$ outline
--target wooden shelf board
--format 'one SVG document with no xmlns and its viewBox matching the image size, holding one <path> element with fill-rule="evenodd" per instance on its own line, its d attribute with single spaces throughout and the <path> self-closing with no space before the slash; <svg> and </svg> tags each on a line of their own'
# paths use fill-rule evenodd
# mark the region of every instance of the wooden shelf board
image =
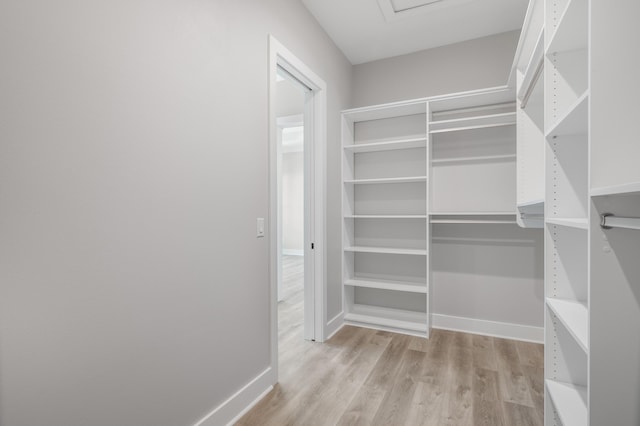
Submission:
<svg viewBox="0 0 640 426">
<path fill-rule="evenodd" d="M 588 220 L 585 218 L 547 218 L 545 223 L 556 225 L 581 229 L 587 230 L 589 226 Z"/>
<path fill-rule="evenodd" d="M 547 53 L 563 52 L 586 48 L 588 43 L 588 2 L 581 0 L 569 0 L 567 5 L 560 18 L 555 31 L 552 35 L 547 48 Z"/>
<path fill-rule="evenodd" d="M 349 247 L 344 247 L 344 251 L 351 252 L 371 253 L 388 254 L 410 255 L 423 256 L 427 255 L 427 249 L 405 249 L 399 248 L 379 247 L 351 246 L 347 246 Z"/>
<path fill-rule="evenodd" d="M 351 219 L 426 219 L 428 215 L 345 215 L 344 218 Z"/>
<path fill-rule="evenodd" d="M 496 127 L 513 126 L 517 125 L 515 120 L 512 122 L 494 123 L 490 124 L 480 125 L 464 126 L 444 129 L 432 130 L 429 131 L 430 134 L 435 134 L 451 132 L 472 130 L 488 128 Z"/>
<path fill-rule="evenodd" d="M 585 352 L 588 353 L 588 309 L 586 305 L 577 301 L 553 298 L 548 297 L 546 300 L 548 306 L 574 338 Z"/>
<path fill-rule="evenodd" d="M 407 330 L 416 332 L 427 333 L 427 314 L 423 312 L 417 312 L 373 306 L 355 304 L 350 309 L 350 311 L 345 314 L 344 318 L 346 322 L 370 324 L 380 326 Z"/>
<path fill-rule="evenodd" d="M 550 397 L 559 416 L 563 426 L 582 426 L 587 425 L 588 416 L 587 405 L 587 391 L 586 387 L 574 385 L 552 380 L 546 380 L 545 383 Z"/>
<path fill-rule="evenodd" d="M 356 153 L 363 152 L 374 152 L 405 149 L 420 148 L 425 148 L 427 144 L 427 140 L 426 137 L 389 141 L 368 143 L 345 145 L 343 148 L 348 151 Z"/>
<path fill-rule="evenodd" d="M 344 285 L 356 287 L 361 287 L 372 288 L 396 291 L 400 291 L 426 294 L 427 292 L 426 282 L 420 283 L 412 283 L 401 281 L 383 280 L 368 278 L 353 278 L 344 280 Z"/>
<path fill-rule="evenodd" d="M 563 117 L 560 118 L 547 133 L 547 138 L 553 138 L 570 135 L 575 135 L 586 134 L 588 130 L 588 102 L 589 92 L 585 91 L 574 103 L 568 110 Z"/>
<path fill-rule="evenodd" d="M 415 183 L 426 182 L 427 178 L 426 176 L 416 176 L 414 177 L 409 177 L 387 178 L 363 179 L 344 180 L 344 183 L 349 184 L 380 184 L 403 183 Z"/>
<path fill-rule="evenodd" d="M 617 185 L 604 187 L 592 188 L 591 191 L 591 196 L 594 197 L 612 195 L 620 195 L 637 193 L 640 194 L 640 182 L 633 182 Z"/>
</svg>

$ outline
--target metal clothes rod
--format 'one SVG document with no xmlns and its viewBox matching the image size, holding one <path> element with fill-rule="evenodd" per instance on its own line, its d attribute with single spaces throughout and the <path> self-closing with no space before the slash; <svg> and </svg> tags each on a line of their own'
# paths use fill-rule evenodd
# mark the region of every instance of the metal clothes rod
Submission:
<svg viewBox="0 0 640 426">
<path fill-rule="evenodd" d="M 624 217 L 618 217 L 611 214 L 601 214 L 601 222 L 600 224 L 603 229 L 620 228 L 640 230 L 640 218 Z"/>
<path fill-rule="evenodd" d="M 542 213 L 520 213 L 521 220 L 522 219 L 537 219 L 541 220 L 544 219 L 544 214 Z"/>
<path fill-rule="evenodd" d="M 540 60 L 537 66 L 532 79 L 523 97 L 521 104 L 521 109 L 523 109 L 527 106 L 529 99 L 533 92 L 533 90 L 538 80 L 542 73 L 544 61 L 544 57 L 540 59 Z"/>
</svg>

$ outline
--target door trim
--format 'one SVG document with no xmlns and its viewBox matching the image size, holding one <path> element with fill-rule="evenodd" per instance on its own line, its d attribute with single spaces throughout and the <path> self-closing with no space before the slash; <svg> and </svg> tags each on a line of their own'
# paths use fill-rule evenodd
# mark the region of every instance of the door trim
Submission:
<svg viewBox="0 0 640 426">
<path fill-rule="evenodd" d="M 278 65 L 312 90 L 305 107 L 310 113 L 310 128 L 311 142 L 304 147 L 310 149 L 312 169 L 311 178 L 312 184 L 311 205 L 312 213 L 311 234 L 308 241 L 315 243 L 311 258 L 313 265 L 313 276 L 310 302 L 305 298 L 305 311 L 308 303 L 312 303 L 313 315 L 313 338 L 318 342 L 325 341 L 326 315 L 325 303 L 326 297 L 326 218 L 325 214 L 326 196 L 326 111 L 327 107 L 326 92 L 326 83 L 273 36 L 269 34 L 268 43 L 269 66 L 268 71 L 269 143 L 269 254 L 270 295 L 270 329 L 271 365 L 276 383 L 278 375 L 278 337 L 277 314 L 277 219 L 278 215 L 277 194 L 277 127 L 275 109 L 276 75 Z"/>
</svg>

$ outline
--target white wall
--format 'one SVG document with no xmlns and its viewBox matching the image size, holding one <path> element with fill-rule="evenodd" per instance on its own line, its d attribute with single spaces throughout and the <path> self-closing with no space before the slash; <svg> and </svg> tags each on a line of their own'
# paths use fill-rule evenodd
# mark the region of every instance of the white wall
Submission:
<svg viewBox="0 0 640 426">
<path fill-rule="evenodd" d="M 199 0 L 31 1 L 5 0 L 0 3 L 0 49 L 3 61 L 0 96 L 0 299 L 1 347 L 0 422 L 3 426 L 148 425 L 188 425 L 196 422 L 269 366 L 268 240 L 255 238 L 256 217 L 268 216 L 267 36 L 270 32 L 328 82 L 328 179 L 329 319 L 340 310 L 339 110 L 350 106 L 351 66 L 298 0 L 203 1 Z"/>
<path fill-rule="evenodd" d="M 282 154 L 282 177 L 283 219 L 282 228 L 283 240 L 282 245 L 283 253 L 302 253 L 304 249 L 304 156 L 303 152 L 290 152 Z"/>
<path fill-rule="evenodd" d="M 354 66 L 353 84 L 353 106 L 357 107 L 445 94 L 505 85 L 509 75 L 519 36 L 518 30 L 482 38 Z"/>
</svg>

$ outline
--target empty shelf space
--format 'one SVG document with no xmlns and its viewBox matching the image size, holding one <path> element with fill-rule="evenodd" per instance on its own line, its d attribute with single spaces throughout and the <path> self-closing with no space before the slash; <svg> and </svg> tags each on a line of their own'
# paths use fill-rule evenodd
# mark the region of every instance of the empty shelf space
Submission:
<svg viewBox="0 0 640 426">
<path fill-rule="evenodd" d="M 549 224 L 587 230 L 589 225 L 587 218 L 547 218 L 546 221 Z"/>
<path fill-rule="evenodd" d="M 351 252 L 369 253 L 390 254 L 408 255 L 425 256 L 427 255 L 427 249 L 408 249 L 398 248 L 380 247 L 358 246 L 347 246 L 349 247 L 344 247 L 344 251 Z"/>
<path fill-rule="evenodd" d="M 585 48 L 587 47 L 588 39 L 588 2 L 583 0 L 569 0 L 567 5 L 561 16 L 549 43 L 547 50 L 548 53 L 561 52 Z"/>
<path fill-rule="evenodd" d="M 485 161 L 506 160 L 516 160 L 517 157 L 516 154 L 506 154 L 504 155 L 475 156 L 469 157 L 446 158 L 432 159 L 431 162 L 433 164 L 445 163 L 466 162 L 481 162 Z"/>
<path fill-rule="evenodd" d="M 558 119 L 551 129 L 547 133 L 547 137 L 556 138 L 560 136 L 586 134 L 588 130 L 588 101 L 589 93 L 585 92 L 571 105 L 565 115 Z"/>
<path fill-rule="evenodd" d="M 427 140 L 425 136 L 420 138 L 404 139 L 403 140 L 379 142 L 345 145 L 344 149 L 355 153 L 364 152 L 374 152 L 405 149 L 420 148 L 425 148 Z"/>
<path fill-rule="evenodd" d="M 552 380 L 546 380 L 546 385 L 550 398 L 561 421 L 564 426 L 582 426 L 587 425 L 587 420 L 588 416 L 587 409 L 587 391 L 586 387 L 569 384 Z"/>
<path fill-rule="evenodd" d="M 381 184 L 404 183 L 413 183 L 426 182 L 427 178 L 426 176 L 417 176 L 413 177 L 405 177 L 385 178 L 363 179 L 359 179 L 345 180 L 344 183 L 347 184 Z"/>
<path fill-rule="evenodd" d="M 635 193 L 640 194 L 640 182 L 631 182 L 631 183 L 595 188 L 591 189 L 591 196 L 596 197 L 601 196 L 616 195 L 631 194 Z"/>
<path fill-rule="evenodd" d="M 348 219 L 424 219 L 428 217 L 425 215 L 359 215 L 345 215 L 344 217 Z"/>
<path fill-rule="evenodd" d="M 588 310 L 586 305 L 576 301 L 552 298 L 547 298 L 547 304 L 552 311 L 579 344 L 585 352 L 588 352 Z"/>
<path fill-rule="evenodd" d="M 346 322 L 374 325 L 406 330 L 423 333 L 427 333 L 427 317 L 426 313 L 379 307 L 366 305 L 354 304 L 344 318 Z"/>
<path fill-rule="evenodd" d="M 427 294 L 427 290 L 426 283 L 415 283 L 398 280 L 386 280 L 367 278 L 359 278 L 354 278 L 344 280 L 344 285 L 356 287 L 362 287 L 398 291 Z"/>
</svg>

